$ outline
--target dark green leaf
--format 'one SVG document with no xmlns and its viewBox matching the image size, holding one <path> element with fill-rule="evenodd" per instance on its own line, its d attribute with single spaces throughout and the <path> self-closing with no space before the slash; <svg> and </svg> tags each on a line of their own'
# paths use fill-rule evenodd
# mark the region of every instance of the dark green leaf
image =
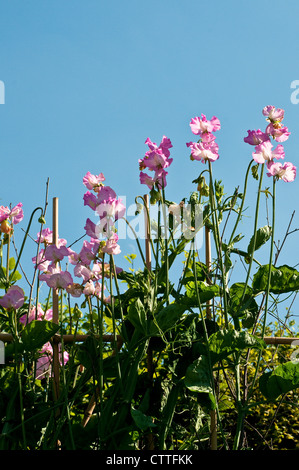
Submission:
<svg viewBox="0 0 299 470">
<path fill-rule="evenodd" d="M 130 305 L 128 309 L 128 318 L 135 328 L 142 332 L 142 333 L 146 335 L 147 329 L 147 318 L 145 309 L 140 299 L 138 298 L 132 303 Z"/>
<path fill-rule="evenodd" d="M 257 230 L 255 240 L 253 235 L 248 245 L 247 250 L 248 255 L 250 255 L 255 251 L 257 250 L 268 241 L 271 237 L 272 233 L 272 229 L 270 226 L 266 225 L 267 226 L 262 227 Z"/>
<path fill-rule="evenodd" d="M 281 364 L 275 368 L 273 372 L 267 372 L 263 374 L 260 378 L 259 383 L 260 389 L 265 397 L 272 401 L 276 400 L 280 395 L 299 388 L 299 362 L 288 362 Z"/>
<path fill-rule="evenodd" d="M 45 343 L 49 341 L 58 330 L 60 326 L 50 321 L 42 320 L 43 321 L 38 320 L 34 320 L 26 325 L 23 331 L 21 336 L 24 349 L 28 351 L 32 351 L 38 348 L 41 348 Z"/>
<path fill-rule="evenodd" d="M 183 304 L 176 303 L 172 303 L 161 310 L 157 314 L 151 324 L 149 332 L 150 336 L 154 336 L 159 335 L 161 331 L 164 333 L 174 327 L 179 319 L 180 319 L 187 308 L 187 306 Z"/>
<path fill-rule="evenodd" d="M 203 393 L 212 393 L 212 388 L 210 375 L 209 370 L 209 366 L 207 356 L 203 355 L 187 367 L 186 373 L 184 381 L 186 387 L 190 390 L 194 392 Z"/>
<path fill-rule="evenodd" d="M 272 266 L 271 273 L 270 292 L 277 294 L 286 293 L 299 290 L 299 273 L 297 270 L 286 265 L 282 265 L 284 266 L 278 267 Z M 262 265 L 258 270 L 254 276 L 253 279 L 252 287 L 255 293 L 256 294 L 263 291 L 267 290 L 269 270 L 269 265 Z"/>
<path fill-rule="evenodd" d="M 238 352 L 252 348 L 261 350 L 264 349 L 265 345 L 264 341 L 257 337 L 251 334 L 246 331 L 226 330 L 220 330 L 213 334 L 209 338 L 209 348 L 211 356 L 212 363 L 215 363 L 227 357 L 235 352 Z"/>
<path fill-rule="evenodd" d="M 144 431 L 149 428 L 154 427 L 156 427 L 156 424 L 154 423 L 152 418 L 146 415 L 139 410 L 132 407 L 131 410 L 131 415 L 134 421 L 138 428 Z"/>
</svg>

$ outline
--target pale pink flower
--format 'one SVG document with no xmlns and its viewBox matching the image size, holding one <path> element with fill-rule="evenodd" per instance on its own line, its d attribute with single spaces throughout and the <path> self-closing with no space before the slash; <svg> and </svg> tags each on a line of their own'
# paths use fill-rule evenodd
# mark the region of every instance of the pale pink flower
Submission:
<svg viewBox="0 0 299 470">
<path fill-rule="evenodd" d="M 104 246 L 101 248 L 103 252 L 108 254 L 111 255 L 115 255 L 120 253 L 121 251 L 119 245 L 117 244 L 118 238 L 118 236 L 115 232 L 106 242 Z"/>
<path fill-rule="evenodd" d="M 161 150 L 164 155 L 168 158 L 170 155 L 169 149 L 173 147 L 170 139 L 165 136 L 164 135 L 159 146 L 157 146 L 157 144 L 152 142 L 149 137 L 146 139 L 145 144 L 147 144 L 149 148 L 149 151 L 145 154 L 146 156 L 150 154 L 153 151 Z"/>
<path fill-rule="evenodd" d="M 0 223 L 4 221 L 5 220 L 10 219 L 13 225 L 15 225 L 21 222 L 22 221 L 24 216 L 22 208 L 22 203 L 18 203 L 17 205 L 13 207 L 14 208 L 10 210 L 8 207 L 0 206 Z"/>
<path fill-rule="evenodd" d="M 0 299 L 0 305 L 6 309 L 14 309 L 16 310 L 23 306 L 24 302 L 24 291 L 18 286 L 11 286 L 7 291 L 5 295 Z"/>
<path fill-rule="evenodd" d="M 93 281 L 89 280 L 85 285 L 83 289 L 83 294 L 88 296 L 96 294 L 95 293 L 95 286 L 93 282 Z"/>
<path fill-rule="evenodd" d="M 49 287 L 56 289 L 65 289 L 68 285 L 73 283 L 73 280 L 71 274 L 67 271 L 62 271 L 50 275 L 46 282 Z"/>
<path fill-rule="evenodd" d="M 62 245 L 58 247 L 59 246 L 53 245 L 48 245 L 45 250 L 44 256 L 46 260 L 50 261 L 55 262 L 61 261 L 64 257 L 68 256 L 72 253 L 71 252 L 66 246 Z"/>
<path fill-rule="evenodd" d="M 215 161 L 219 158 L 218 149 L 218 145 L 214 142 L 208 143 L 200 142 L 198 143 L 194 142 L 190 142 L 186 144 L 190 149 L 191 151 L 191 158 L 194 160 L 198 160 L 204 163 L 207 161 L 211 161 L 211 162 Z"/>
<path fill-rule="evenodd" d="M 220 122 L 218 118 L 214 116 L 210 119 L 212 120 L 207 120 L 206 116 L 203 114 L 201 114 L 201 118 L 199 117 L 192 118 L 190 122 L 190 127 L 193 134 L 201 136 L 205 133 L 209 133 L 214 132 L 220 129 L 221 127 Z"/>
<path fill-rule="evenodd" d="M 51 374 L 52 365 L 53 359 L 53 349 L 51 343 L 47 342 L 39 352 L 40 356 L 36 362 L 36 379 L 41 380 L 45 378 Z M 64 351 L 62 356 L 61 349 L 61 344 L 59 344 L 59 359 L 60 365 L 67 363 L 69 359 L 69 355 L 67 351 Z"/>
<path fill-rule="evenodd" d="M 47 271 L 48 268 L 51 263 L 51 261 L 47 260 L 45 257 L 45 250 L 43 249 L 41 249 L 37 256 L 33 257 L 32 260 L 33 262 L 36 266 L 38 270 L 43 271 Z"/>
<path fill-rule="evenodd" d="M 286 141 L 289 137 L 290 133 L 291 134 L 286 126 L 282 126 L 279 124 L 273 124 L 272 122 L 267 126 L 266 131 L 267 134 L 272 136 L 274 140 L 278 142 L 282 142 Z"/>
<path fill-rule="evenodd" d="M 284 110 L 273 106 L 265 106 L 262 111 L 263 115 L 268 118 L 269 121 L 274 122 L 279 122 L 283 120 L 284 116 Z"/>
<path fill-rule="evenodd" d="M 53 311 L 50 307 L 45 313 L 40 304 L 38 304 L 38 307 L 34 306 L 31 307 L 30 312 L 27 320 L 27 314 L 25 314 L 21 317 L 20 317 L 19 321 L 23 324 L 29 323 L 34 320 L 44 320 L 51 321 L 53 317 Z"/>
<path fill-rule="evenodd" d="M 273 151 L 273 146 L 271 142 L 270 141 L 266 141 L 256 146 L 255 151 L 252 155 L 254 160 L 258 163 L 264 164 L 262 163 L 268 162 L 274 159 L 275 158 L 279 158 L 283 159 L 285 155 L 283 146 L 281 145 L 277 145 L 277 146 Z"/>
<path fill-rule="evenodd" d="M 296 166 L 289 162 L 285 162 L 284 164 L 277 162 L 272 161 L 267 164 L 268 171 L 267 174 L 270 178 L 272 176 L 278 178 L 276 179 L 281 179 L 286 182 L 293 182 L 296 176 Z"/>
<path fill-rule="evenodd" d="M 93 238 L 97 238 L 96 228 L 96 224 L 93 222 L 88 218 L 87 217 L 86 223 L 84 228 L 85 230 L 87 235 Z"/>
<path fill-rule="evenodd" d="M 102 185 L 102 182 L 105 181 L 105 177 L 104 177 L 103 173 L 101 173 L 98 175 L 93 175 L 88 171 L 84 177 L 83 178 L 83 183 L 89 190 L 93 190 L 97 193 L 100 189 Z"/>
<path fill-rule="evenodd" d="M 244 142 L 245 142 L 251 145 L 259 145 L 259 144 L 268 140 L 269 140 L 269 136 L 268 134 L 263 132 L 259 129 L 257 130 L 252 130 L 254 131 L 248 130 L 247 133 L 248 131 L 248 136 L 244 138 Z"/>
<path fill-rule="evenodd" d="M 53 239 L 53 231 L 48 228 L 44 228 L 41 232 L 37 233 L 37 237 L 36 241 L 42 243 L 47 244 L 51 244 Z"/>
<path fill-rule="evenodd" d="M 8 219 L 10 214 L 10 210 L 9 208 L 4 206 L 0 206 L 0 223 L 3 222 L 3 221 Z"/>
</svg>

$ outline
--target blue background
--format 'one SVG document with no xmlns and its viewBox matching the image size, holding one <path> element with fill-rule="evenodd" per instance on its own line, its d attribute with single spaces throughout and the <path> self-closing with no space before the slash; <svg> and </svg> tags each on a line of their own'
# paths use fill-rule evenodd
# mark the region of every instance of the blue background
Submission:
<svg viewBox="0 0 299 470">
<path fill-rule="evenodd" d="M 285 144 L 286 160 L 298 165 L 299 131 L 299 105 L 291 101 L 291 83 L 299 78 L 298 61 L 298 26 L 299 4 L 293 0 L 283 3 L 277 0 L 212 2 L 172 0 L 146 1 L 135 0 L 106 2 L 100 0 L 2 1 L 0 5 L 0 79 L 5 83 L 5 104 L 0 106 L 0 144 L 1 166 L 0 205 L 23 203 L 25 217 L 16 234 L 17 242 L 21 240 L 32 210 L 44 204 L 46 181 L 50 180 L 47 225 L 51 227 L 51 202 L 53 197 L 59 197 L 59 235 L 71 243 L 85 233 L 83 229 L 87 216 L 96 221 L 92 212 L 83 205 L 84 187 L 81 180 L 87 171 L 96 174 L 103 172 L 109 185 L 130 204 L 134 203 L 135 196 L 146 192 L 147 188 L 139 183 L 138 159 L 143 157 L 147 148 L 144 144 L 147 137 L 159 144 L 163 134 L 171 139 L 173 161 L 168 174 L 167 198 L 178 202 L 196 188 L 191 182 L 203 169 L 201 162 L 191 162 L 186 143 L 193 139 L 189 124 L 192 117 L 205 113 L 208 119 L 215 115 L 220 119 L 222 128 L 217 134 L 220 157 L 213 165 L 214 177 L 223 181 L 227 195 L 243 184 L 244 176 L 253 148 L 243 141 L 248 129 L 265 128 L 266 123 L 261 111 L 264 106 L 271 105 L 285 109 L 285 122 L 292 134 Z M 298 205 L 298 182 L 277 184 L 277 240 L 282 240 L 291 215 Z M 298 233 L 293 233 L 288 239 L 280 260 L 296 267 L 298 261 Z M 127 267 L 124 255 L 137 251 L 132 241 L 123 241 L 117 261 L 120 266 Z M 248 215 L 253 216 L 257 185 L 252 178 L 249 186 Z M 29 240 L 23 265 L 30 273 L 33 242 Z M 249 227 L 244 223 L 244 245 L 240 248 L 246 248 L 253 220 L 248 218 Z M 38 224 L 32 227 L 31 236 L 35 238 Z M 293 228 L 298 227 L 298 215 L 295 213 Z M 271 180 L 265 177 L 265 186 L 271 186 Z M 261 218 L 259 225 L 265 225 L 266 220 Z"/>
</svg>

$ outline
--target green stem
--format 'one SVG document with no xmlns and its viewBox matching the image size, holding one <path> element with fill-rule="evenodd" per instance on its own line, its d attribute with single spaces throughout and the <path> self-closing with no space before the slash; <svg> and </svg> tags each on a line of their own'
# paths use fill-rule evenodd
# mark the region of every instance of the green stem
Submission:
<svg viewBox="0 0 299 470">
<path fill-rule="evenodd" d="M 225 271 L 225 267 L 223 263 L 221 241 L 219 230 L 219 223 L 217 214 L 217 210 L 214 191 L 211 162 L 209 160 L 210 186 L 210 200 L 214 230 L 213 231 L 215 244 L 220 266 L 222 281 L 223 292 L 224 312 L 225 327 L 228 328 L 228 317 L 227 296 L 227 291 Z"/>
<path fill-rule="evenodd" d="M 247 274 L 241 302 L 240 301 L 240 306 L 242 306 L 246 293 L 247 287 L 249 282 L 250 274 L 253 262 L 255 249 L 257 232 L 258 218 L 259 213 L 260 197 L 263 178 L 264 168 L 264 163 L 261 167 L 257 197 L 255 215 L 254 225 L 253 238 L 253 247 L 252 251 L 250 255 L 250 259 L 247 271 Z"/>
</svg>

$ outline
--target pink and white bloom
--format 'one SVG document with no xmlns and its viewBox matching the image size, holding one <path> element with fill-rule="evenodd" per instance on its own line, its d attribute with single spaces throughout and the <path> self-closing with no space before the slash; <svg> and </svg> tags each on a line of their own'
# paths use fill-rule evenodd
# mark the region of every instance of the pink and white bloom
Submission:
<svg viewBox="0 0 299 470">
<path fill-rule="evenodd" d="M 218 118 L 214 116 L 210 119 L 212 120 L 207 120 L 206 116 L 203 114 L 201 114 L 201 117 L 196 117 L 191 119 L 190 123 L 190 127 L 193 134 L 201 136 L 205 133 L 209 133 L 214 132 L 220 129 L 221 127 L 220 122 Z"/>
<path fill-rule="evenodd" d="M 83 184 L 90 190 L 94 190 L 95 192 L 99 192 L 100 188 L 101 190 L 102 182 L 106 180 L 102 172 L 98 175 L 93 175 L 88 171 L 84 177 L 83 178 Z"/>
<path fill-rule="evenodd" d="M 271 142 L 269 141 L 265 141 L 256 146 L 255 150 L 252 154 L 254 160 L 258 163 L 262 164 L 266 162 L 272 161 L 275 158 L 280 159 L 278 158 L 283 159 L 285 155 L 283 146 L 281 145 L 277 145 L 277 146 L 273 151 L 273 146 Z"/>
<path fill-rule="evenodd" d="M 21 222 L 22 221 L 24 216 L 22 208 L 23 204 L 19 203 L 10 210 L 9 207 L 0 206 L 0 223 L 1 223 L 5 220 L 10 219 L 13 225 L 15 225 Z"/>
<path fill-rule="evenodd" d="M 115 255 L 120 253 L 121 251 L 119 245 L 117 244 L 118 240 L 118 236 L 115 232 L 106 242 L 104 246 L 102 246 L 102 252 L 106 253 L 110 255 Z"/>
<path fill-rule="evenodd" d="M 266 131 L 267 134 L 272 136 L 274 140 L 278 142 L 282 142 L 286 141 L 289 137 L 290 133 L 291 134 L 286 126 L 282 126 L 279 124 L 273 124 L 272 122 L 267 126 Z"/>
<path fill-rule="evenodd" d="M 247 131 L 248 133 L 247 137 L 244 138 L 244 142 L 245 142 L 251 145 L 255 145 L 256 146 L 265 141 L 270 140 L 269 137 L 269 135 L 267 133 L 263 132 L 259 129 L 257 130 L 249 130 Z"/>
<path fill-rule="evenodd" d="M 64 245 L 59 246 L 53 245 L 48 245 L 45 250 L 44 255 L 45 259 L 52 262 L 57 262 L 61 261 L 65 257 L 70 255 L 71 254 L 71 250 L 70 250 Z"/>
<path fill-rule="evenodd" d="M 286 182 L 293 182 L 296 176 L 296 166 L 289 162 L 285 162 L 284 164 L 277 162 L 272 161 L 267 164 L 268 171 L 266 175 L 270 177 L 272 176 L 278 179 L 281 179 Z"/>
<path fill-rule="evenodd" d="M 211 161 L 211 162 L 215 161 L 219 158 L 218 149 L 218 145 L 214 142 L 208 143 L 200 142 L 198 143 L 194 142 L 190 142 L 186 144 L 190 149 L 191 151 L 191 159 L 201 161 L 203 164 L 207 161 Z"/>
<path fill-rule="evenodd" d="M 38 304 L 37 309 L 35 305 L 31 307 L 30 312 L 27 320 L 27 314 L 22 315 L 19 320 L 24 326 L 27 322 L 29 323 L 34 320 L 39 320 L 37 321 L 44 320 L 51 321 L 53 317 L 53 311 L 50 307 L 45 313 L 40 304 Z"/>
<path fill-rule="evenodd" d="M 268 105 L 263 108 L 262 113 L 265 117 L 267 117 L 269 121 L 274 122 L 280 122 L 283 120 L 284 116 L 284 110 L 280 108 L 277 108 L 273 106 Z"/>
<path fill-rule="evenodd" d="M 0 299 L 0 304 L 3 308 L 8 309 L 14 309 L 16 310 L 23 306 L 25 298 L 24 297 L 24 291 L 18 286 L 11 286 L 7 291 L 5 295 Z"/>
<path fill-rule="evenodd" d="M 73 283 L 73 280 L 71 274 L 67 271 L 61 271 L 51 274 L 46 280 L 46 282 L 49 287 L 56 289 L 66 289 L 67 286 Z"/>
</svg>

